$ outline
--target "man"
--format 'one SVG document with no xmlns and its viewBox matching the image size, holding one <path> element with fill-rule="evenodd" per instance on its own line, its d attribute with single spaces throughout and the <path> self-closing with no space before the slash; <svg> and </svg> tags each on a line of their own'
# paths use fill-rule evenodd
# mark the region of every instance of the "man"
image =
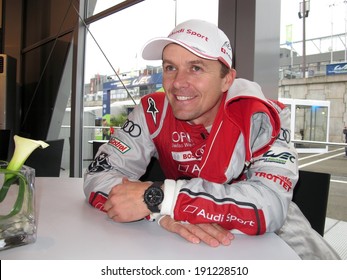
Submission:
<svg viewBox="0 0 347 280">
<path fill-rule="evenodd" d="M 109 140 L 110 138 L 110 131 L 108 127 L 107 119 L 105 118 L 103 118 L 102 121 L 102 127 L 103 125 L 102 132 L 102 139 L 105 140 Z"/>
<path fill-rule="evenodd" d="M 236 78 L 236 73 L 232 66 L 232 50 L 227 36 L 213 24 L 199 20 L 191 20 L 178 25 L 166 38 L 156 38 L 147 43 L 143 51 L 143 59 L 163 59 L 163 87 L 165 92 L 146 95 L 129 116 L 128 120 L 109 142 L 101 147 L 95 159 L 86 172 L 84 190 L 90 204 L 106 212 L 109 217 L 117 222 L 135 221 L 144 218 L 155 220 L 164 228 L 181 236 L 192 243 L 203 242 L 213 247 L 220 245 L 230 245 L 235 232 L 256 235 L 280 230 L 285 223 L 288 211 L 301 213 L 291 202 L 294 187 L 298 178 L 297 153 L 290 143 L 290 111 L 278 102 L 267 100 L 256 83 Z M 144 172 L 152 157 L 158 158 L 167 179 L 163 182 L 142 182 L 138 180 Z M 298 251 L 302 258 L 314 258 L 317 254 Z M 289 240 L 295 231 L 289 237 L 282 233 Z"/>
</svg>

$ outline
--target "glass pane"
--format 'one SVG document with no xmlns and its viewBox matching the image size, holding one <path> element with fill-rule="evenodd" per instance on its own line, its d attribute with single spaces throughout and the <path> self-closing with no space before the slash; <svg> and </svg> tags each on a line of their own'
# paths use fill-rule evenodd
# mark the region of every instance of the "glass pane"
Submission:
<svg viewBox="0 0 347 280">
<path fill-rule="evenodd" d="M 295 129 L 294 140 L 302 140 L 315 141 L 326 142 L 327 129 L 327 125 L 328 121 L 327 122 L 328 109 L 327 107 L 313 106 L 297 105 L 295 112 Z M 325 146 L 315 144 L 305 144 L 305 147 L 314 147 Z"/>
<path fill-rule="evenodd" d="M 302 8 L 303 1 L 281 0 L 281 32 L 280 47 L 281 63 L 280 67 L 281 79 L 303 78 L 303 68 L 306 68 L 306 77 L 319 76 L 325 75 L 327 65 L 337 62 L 346 61 L 347 53 L 346 51 L 347 45 L 346 21 L 347 1 L 305 1 L 307 10 L 304 18 Z M 304 54 L 307 59 L 303 62 Z M 302 66 L 305 62 L 305 67 Z"/>
<path fill-rule="evenodd" d="M 64 105 L 61 105 L 67 103 L 70 96 L 70 90 L 65 88 L 58 97 L 59 88 L 63 89 L 59 80 L 52 77 L 61 77 L 64 70 L 64 59 L 70 47 L 69 43 L 73 34 L 70 33 L 61 37 L 55 42 L 50 42 L 23 54 L 23 84 L 22 88 L 23 120 L 21 127 L 22 132 L 28 133 L 32 137 L 45 140 L 47 136 L 47 132 L 49 127 L 56 132 L 60 130 L 60 120 L 53 124 L 51 120 L 54 113 L 52 109 L 56 105 L 55 110 L 63 110 Z M 59 44 L 62 46 L 51 53 L 51 51 L 55 43 Z M 35 63 L 43 66 L 42 69 L 30 67 Z M 66 132 L 65 137 L 69 137 L 69 131 Z M 61 103 L 56 103 L 57 97 Z"/>
<path fill-rule="evenodd" d="M 88 10 L 87 15 L 87 17 L 97 14 L 107 9 L 119 4 L 119 3 L 126 2 L 126 0 L 88 0 L 87 3 Z"/>
<path fill-rule="evenodd" d="M 325 141 L 326 137 L 327 127 L 327 120 L 326 115 L 327 117 L 327 108 L 323 107 L 313 106 L 311 109 L 311 115 L 310 126 L 311 124 L 310 136 L 311 140 L 316 141 Z"/>
<path fill-rule="evenodd" d="M 294 140 L 304 140 L 304 134 L 305 128 L 304 130 L 305 124 L 305 116 L 304 118 L 305 113 L 304 106 L 297 106 L 295 112 L 295 125 Z"/>
<path fill-rule="evenodd" d="M 23 16 L 23 27 L 25 30 L 23 33 L 23 48 L 28 47 L 50 37 L 53 37 L 60 33 L 74 28 L 76 21 L 75 10 L 70 7 L 71 1 L 43 0 L 32 0 L 30 1 L 22 1 L 24 6 L 25 16 Z M 64 14 L 64 17 L 60 16 Z"/>
<path fill-rule="evenodd" d="M 317 141 L 321 139 L 333 143 L 344 143 L 344 138 L 341 132 L 346 125 L 346 118 L 342 117 L 346 114 L 345 101 L 346 90 L 345 84 L 347 69 L 347 1 L 315 1 L 305 0 L 307 6 L 303 5 L 304 1 L 281 0 L 280 64 L 279 71 L 279 97 L 309 101 L 314 105 L 316 101 L 331 101 L 331 109 L 327 123 L 331 124 L 329 128 L 323 127 L 319 120 L 318 116 L 327 118 L 328 114 L 323 115 L 319 108 L 315 111 L 308 110 L 306 117 L 310 114 L 315 114 L 312 124 L 320 126 L 313 129 L 309 126 L 303 127 L 304 123 L 295 123 L 294 139 L 299 140 L 302 136 L 304 140 Z M 305 115 L 299 108 L 296 114 Z M 303 11 L 304 6 L 308 9 Z M 328 132 L 328 136 L 324 133 Z"/>
</svg>

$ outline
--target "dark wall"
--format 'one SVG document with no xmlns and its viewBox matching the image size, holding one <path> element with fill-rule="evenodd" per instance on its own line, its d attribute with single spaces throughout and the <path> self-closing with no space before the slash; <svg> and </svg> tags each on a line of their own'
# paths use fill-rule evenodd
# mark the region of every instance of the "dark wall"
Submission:
<svg viewBox="0 0 347 280">
<path fill-rule="evenodd" d="M 234 66 L 237 72 L 238 77 L 252 80 L 260 84 L 267 98 L 278 99 L 278 80 L 279 58 L 280 30 L 280 0 L 219 0 L 219 26 L 227 34 L 231 41 L 233 47 L 234 59 Z"/>
<path fill-rule="evenodd" d="M 79 19 L 74 7 L 78 10 L 79 4 L 79 0 L 3 0 L 4 7 L 3 12 L 3 51 L 17 59 L 17 95 L 19 102 L 19 109 L 20 115 L 16 133 L 35 139 L 46 139 L 64 67 L 70 44 L 72 40 L 74 27 Z"/>
</svg>

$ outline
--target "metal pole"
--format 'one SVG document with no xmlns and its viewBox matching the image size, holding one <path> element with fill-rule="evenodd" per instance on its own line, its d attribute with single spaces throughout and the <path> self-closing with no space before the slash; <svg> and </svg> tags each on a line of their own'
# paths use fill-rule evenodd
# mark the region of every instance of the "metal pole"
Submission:
<svg viewBox="0 0 347 280">
<path fill-rule="evenodd" d="M 82 177 L 82 162 L 83 124 L 83 98 L 84 74 L 85 52 L 86 30 L 80 18 L 76 23 L 72 46 L 73 52 L 73 59 L 72 66 L 73 64 L 71 99 L 71 114 L 70 145 L 70 177 Z M 85 17 L 84 10 L 86 0 L 80 0 L 78 8 L 78 12 L 82 12 L 83 18 Z"/>
<path fill-rule="evenodd" d="M 332 65 L 333 61 L 333 11 L 335 4 L 333 3 L 334 4 L 330 4 L 329 6 L 331 9 L 331 42 L 330 57 L 330 62 Z"/>
<path fill-rule="evenodd" d="M 174 0 L 175 4 L 175 26 L 177 26 L 177 0 Z"/>
<path fill-rule="evenodd" d="M 306 1 L 303 1 L 303 67 L 302 65 L 303 78 L 306 78 L 306 23 L 305 25 L 306 19 Z"/>
<path fill-rule="evenodd" d="M 291 58 L 291 69 L 290 67 L 291 71 L 291 75 L 292 75 L 293 69 L 293 46 L 291 42 L 291 50 L 290 54 Z"/>
<path fill-rule="evenodd" d="M 345 5 L 345 20 L 344 18 L 345 22 L 345 53 L 344 60 L 346 63 L 347 59 L 347 0 L 343 0 L 345 1 L 343 2 Z"/>
</svg>

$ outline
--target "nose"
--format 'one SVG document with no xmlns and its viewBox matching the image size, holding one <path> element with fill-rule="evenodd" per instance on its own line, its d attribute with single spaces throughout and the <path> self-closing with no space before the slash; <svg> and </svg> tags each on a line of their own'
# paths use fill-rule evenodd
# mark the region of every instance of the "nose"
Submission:
<svg viewBox="0 0 347 280">
<path fill-rule="evenodd" d="M 189 85 L 188 80 L 188 74 L 183 71 L 178 70 L 176 73 L 176 74 L 173 81 L 173 86 L 177 89 L 183 88 L 188 86 Z"/>
</svg>

